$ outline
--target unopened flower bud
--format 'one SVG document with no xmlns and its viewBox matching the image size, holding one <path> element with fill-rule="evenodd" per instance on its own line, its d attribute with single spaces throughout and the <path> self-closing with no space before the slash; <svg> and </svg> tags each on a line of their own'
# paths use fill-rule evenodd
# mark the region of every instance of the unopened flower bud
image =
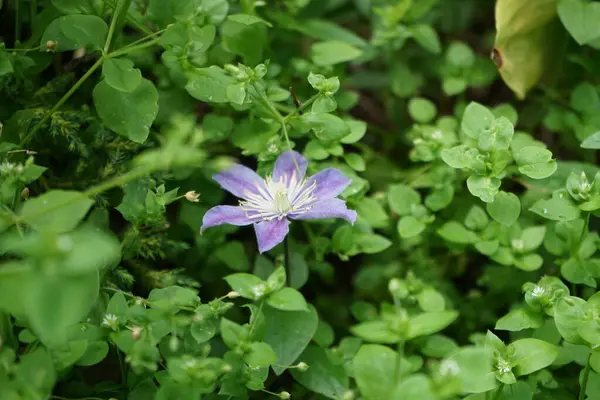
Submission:
<svg viewBox="0 0 600 400">
<path fill-rule="evenodd" d="M 309 365 L 304 362 L 299 362 L 296 367 L 301 371 L 303 372 L 309 369 Z"/>
<path fill-rule="evenodd" d="M 185 195 L 186 200 L 190 201 L 191 202 L 199 202 L 199 198 L 200 194 L 199 194 L 194 191 L 188 191 Z"/>
<path fill-rule="evenodd" d="M 229 364 L 225 364 L 221 369 L 222 372 L 224 373 L 228 373 L 232 371 L 232 366 Z"/>
<path fill-rule="evenodd" d="M 287 400 L 291 398 L 291 397 L 290 393 L 286 391 L 283 391 L 279 393 L 279 398 L 283 400 Z"/>
<path fill-rule="evenodd" d="M 232 299 L 240 297 L 240 294 L 238 292 L 234 291 L 230 291 L 227 295 L 228 298 Z"/>
<path fill-rule="evenodd" d="M 21 195 L 21 197 L 23 200 L 27 200 L 29 196 L 30 192 L 28 188 L 26 187 L 22 190 Z"/>
<path fill-rule="evenodd" d="M 46 51 L 49 52 L 55 52 L 58 44 L 56 41 L 48 40 L 46 43 Z"/>
<path fill-rule="evenodd" d="M 172 352 L 176 352 L 179 348 L 179 341 L 177 337 L 178 336 L 172 335 L 169 341 L 169 348 Z"/>
<path fill-rule="evenodd" d="M 354 392 L 351 390 L 347 390 L 342 396 L 342 400 L 353 400 L 355 396 Z"/>
<path fill-rule="evenodd" d="M 140 338 L 142 329 L 141 327 L 133 327 L 132 329 L 132 333 L 131 335 L 133 340 L 136 341 Z"/>
</svg>

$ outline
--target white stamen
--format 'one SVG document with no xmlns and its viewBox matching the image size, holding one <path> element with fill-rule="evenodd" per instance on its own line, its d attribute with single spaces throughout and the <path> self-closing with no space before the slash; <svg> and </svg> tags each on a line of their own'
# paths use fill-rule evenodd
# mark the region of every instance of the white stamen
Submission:
<svg viewBox="0 0 600 400">
<path fill-rule="evenodd" d="M 315 182 L 309 183 L 306 179 L 298 180 L 295 172 L 290 176 L 282 176 L 278 181 L 274 181 L 271 176 L 267 176 L 265 180 L 260 184 L 256 184 L 256 193 L 246 190 L 244 194 L 247 200 L 245 201 L 240 201 L 241 208 L 245 211 L 248 218 L 254 220 L 270 221 L 276 218 L 280 220 L 291 214 L 301 214 L 310 210 L 317 198 L 314 193 L 317 186 Z"/>
</svg>

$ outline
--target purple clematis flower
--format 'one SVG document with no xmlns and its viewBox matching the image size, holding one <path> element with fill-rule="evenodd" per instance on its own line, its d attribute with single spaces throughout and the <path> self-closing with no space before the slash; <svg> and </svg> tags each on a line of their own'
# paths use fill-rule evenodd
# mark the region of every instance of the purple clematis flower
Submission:
<svg viewBox="0 0 600 400">
<path fill-rule="evenodd" d="M 229 169 L 213 176 L 220 186 L 241 199 L 238 206 L 216 206 L 207 211 L 203 218 L 202 231 L 210 227 L 226 224 L 241 226 L 253 224 L 255 229 L 260 253 L 270 250 L 283 241 L 289 230 L 289 219 L 300 220 L 335 218 L 342 218 L 352 223 L 356 221 L 356 212 L 347 208 L 344 200 L 336 198 L 352 182 L 335 168 L 327 168 L 308 178 L 305 177 L 308 161 L 296 151 L 288 151 L 281 154 L 276 161 L 273 174 L 264 179 L 247 167 L 240 165 L 234 165 Z"/>
</svg>

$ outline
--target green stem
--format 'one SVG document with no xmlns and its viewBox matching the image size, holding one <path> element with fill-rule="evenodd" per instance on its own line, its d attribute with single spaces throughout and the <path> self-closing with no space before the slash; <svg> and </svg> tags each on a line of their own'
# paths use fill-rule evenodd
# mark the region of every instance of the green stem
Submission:
<svg viewBox="0 0 600 400">
<path fill-rule="evenodd" d="M 21 142 L 21 147 L 25 146 L 32 138 L 37 131 L 46 123 L 53 113 L 57 111 L 73 94 L 103 63 L 104 59 L 101 57 L 70 89 L 34 127 L 25 137 Z"/>
<path fill-rule="evenodd" d="M 137 28 L 139 30 L 147 35 L 149 35 L 153 33 L 150 29 L 143 25 L 143 23 L 139 21 L 134 17 L 131 14 L 127 13 L 126 17 L 126 21 Z M 109 3 L 107 4 L 115 10 L 116 6 L 115 2 L 111 1 L 106 1 L 102 3 Z"/>
<path fill-rule="evenodd" d="M 499 400 L 502 394 L 504 386 L 504 383 L 502 383 L 498 388 L 493 397 L 492 400 Z"/>
<path fill-rule="evenodd" d="M 262 300 L 260 300 L 259 307 L 257 312 L 257 316 L 253 319 L 251 324 L 250 324 L 248 336 L 251 338 L 252 336 L 253 331 L 256 325 L 256 322 L 260 315 L 262 311 L 264 303 L 266 303 Z"/>
<path fill-rule="evenodd" d="M 106 41 L 104 47 L 103 52 L 105 55 L 109 51 L 112 39 L 115 32 L 115 28 L 119 15 L 120 14 L 123 2 L 120 0 L 118 0 L 116 6 L 113 10 L 113 12 L 109 29 Z"/>
<path fill-rule="evenodd" d="M 289 242 L 288 237 L 287 234 L 284 240 L 284 264 L 286 273 L 286 277 L 287 285 L 291 287 L 291 272 L 290 263 Z"/>
<path fill-rule="evenodd" d="M 397 343 L 397 351 L 396 360 L 395 373 L 396 379 L 400 380 L 400 376 L 402 371 L 401 366 L 402 368 L 402 362 L 404 354 L 404 348 L 405 342 L 401 341 Z"/>
<path fill-rule="evenodd" d="M 585 400 L 587 387 L 588 382 L 590 373 L 590 368 L 591 366 L 590 361 L 592 353 L 590 352 L 584 369 L 584 373 L 581 385 L 581 390 L 579 396 L 579 400 Z"/>
<path fill-rule="evenodd" d="M 297 115 L 303 111 L 313 103 L 318 97 L 318 95 L 314 95 L 305 102 L 299 107 L 295 110 L 287 115 L 284 119 L 284 121 L 287 121 L 288 119 Z"/>
<path fill-rule="evenodd" d="M 16 0 L 15 3 L 15 43 L 16 43 L 20 42 L 21 28 L 21 0 Z"/>
<path fill-rule="evenodd" d="M 106 58 L 112 58 L 127 54 L 134 51 L 155 45 L 156 44 L 157 44 L 160 39 L 161 38 L 157 38 L 155 39 L 139 45 L 124 48 L 111 53 L 107 54 Z"/>
</svg>

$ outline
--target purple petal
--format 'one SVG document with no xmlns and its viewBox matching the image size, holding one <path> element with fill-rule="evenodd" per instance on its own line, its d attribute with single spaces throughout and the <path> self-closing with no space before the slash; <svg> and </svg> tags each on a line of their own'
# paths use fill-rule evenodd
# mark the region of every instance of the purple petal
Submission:
<svg viewBox="0 0 600 400">
<path fill-rule="evenodd" d="M 289 231 L 289 221 L 284 218 L 282 219 L 275 219 L 268 221 L 264 221 L 254 225 L 260 254 L 261 253 L 270 250 L 278 244 L 282 242 Z"/>
<path fill-rule="evenodd" d="M 246 212 L 240 207 L 236 206 L 217 206 L 208 210 L 203 217 L 203 223 L 201 228 L 201 232 L 210 227 L 226 224 L 241 226 L 248 225 L 253 222 L 246 216 Z"/>
<path fill-rule="evenodd" d="M 257 185 L 263 185 L 264 181 L 258 174 L 243 165 L 235 164 L 227 170 L 214 175 L 213 174 L 213 179 L 218 182 L 221 187 L 240 198 L 246 198 L 244 193 L 246 190 L 257 194 Z"/>
<path fill-rule="evenodd" d="M 315 202 L 309 211 L 302 213 L 288 216 L 292 219 L 301 220 L 319 219 L 338 218 L 342 218 L 353 224 L 356 220 L 357 214 L 354 210 L 347 209 L 346 202 L 340 199 L 335 198 L 331 199 L 326 199 Z"/>
<path fill-rule="evenodd" d="M 340 171 L 334 168 L 327 168 L 310 177 L 307 182 L 307 186 L 316 181 L 316 189 L 313 195 L 319 199 L 331 199 L 341 194 L 344 190 L 352 181 L 352 180 L 343 175 Z"/>
<path fill-rule="evenodd" d="M 301 180 L 305 175 L 308 163 L 307 159 L 297 152 L 295 151 L 286 151 L 281 154 L 276 161 L 272 177 L 274 181 L 278 181 L 282 177 L 291 177 L 295 172 L 297 180 Z"/>
</svg>

